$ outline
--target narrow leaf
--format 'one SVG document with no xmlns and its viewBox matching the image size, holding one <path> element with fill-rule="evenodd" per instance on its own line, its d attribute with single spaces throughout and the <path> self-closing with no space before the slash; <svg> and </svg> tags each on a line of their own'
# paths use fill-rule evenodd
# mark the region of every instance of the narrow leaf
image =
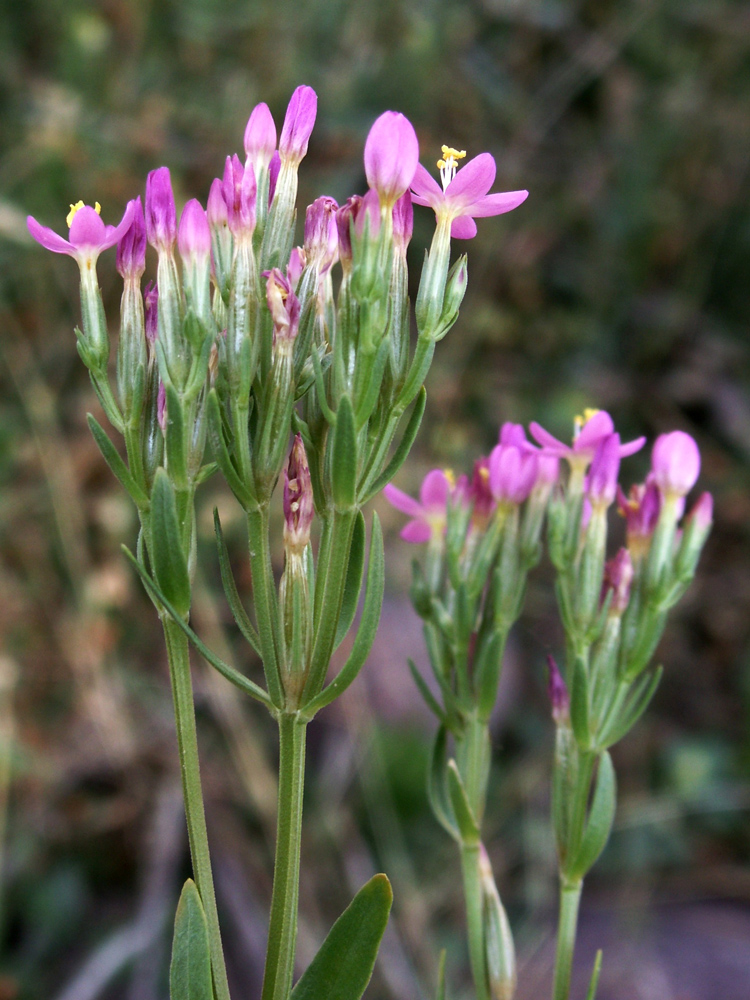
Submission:
<svg viewBox="0 0 750 1000">
<path fill-rule="evenodd" d="M 107 434 L 90 412 L 87 419 L 90 430 L 102 454 L 110 469 L 140 509 L 147 508 L 149 501 L 147 495 L 135 480 Z"/>
<path fill-rule="evenodd" d="M 334 645 L 334 649 L 338 648 L 351 627 L 357 609 L 362 583 L 364 568 L 366 541 L 366 531 L 364 517 L 360 511 L 355 521 L 350 551 L 341 609 Z"/>
<path fill-rule="evenodd" d="M 191 878 L 184 885 L 176 912 L 170 972 L 170 1000 L 213 1000 L 210 954 L 207 922 L 197 887 Z"/>
<path fill-rule="evenodd" d="M 572 727 L 579 746 L 583 749 L 587 749 L 590 742 L 589 715 L 589 703 L 588 680 L 585 666 L 581 657 L 576 657 L 574 665 L 570 710 Z"/>
<path fill-rule="evenodd" d="M 588 990 L 586 996 L 586 1000 L 595 1000 L 602 964 L 603 953 L 601 949 L 599 949 L 596 954 L 595 960 Z"/>
<path fill-rule="evenodd" d="M 430 709 L 437 717 L 443 725 L 447 725 L 447 716 L 428 687 L 426 682 L 417 668 L 413 660 L 409 657 L 408 662 L 409 668 L 416 685 L 425 702 Z"/>
<path fill-rule="evenodd" d="M 165 442 L 168 468 L 171 480 L 183 486 L 187 483 L 187 457 L 182 402 L 172 383 L 168 381 L 165 385 L 166 397 L 166 421 Z"/>
<path fill-rule="evenodd" d="M 413 444 L 419 430 L 426 406 L 426 392 L 424 385 L 419 392 L 416 402 L 401 440 L 391 459 L 383 472 L 377 477 L 373 483 L 366 487 L 366 497 L 361 501 L 364 503 L 382 490 L 393 478 L 399 470 L 410 453 Z"/>
<path fill-rule="evenodd" d="M 392 902 L 392 890 L 387 877 L 380 873 L 365 884 L 333 926 L 317 954 L 292 991 L 291 1000 L 359 1000 L 369 983 L 383 934 L 386 928 Z"/>
<path fill-rule="evenodd" d="M 450 799 L 447 790 L 446 778 L 447 764 L 447 742 L 448 732 L 446 726 L 441 725 L 438 729 L 432 751 L 428 773 L 427 788 L 428 799 L 434 815 L 438 821 L 443 827 L 455 840 L 460 842 L 461 838 L 455 819 Z"/>
<path fill-rule="evenodd" d="M 616 777 L 609 752 L 605 751 L 600 756 L 596 787 L 586 827 L 578 853 L 571 867 L 571 874 L 575 877 L 583 877 L 591 868 L 603 850 L 609 837 L 614 819 L 616 804 Z"/>
<path fill-rule="evenodd" d="M 335 507 L 341 510 L 351 509 L 355 502 L 357 470 L 358 463 L 357 454 L 357 444 L 352 406 L 349 397 L 345 395 L 340 400 L 336 416 L 336 423 L 332 438 L 332 493 Z"/>
<path fill-rule="evenodd" d="M 163 468 L 159 468 L 156 473 L 152 492 L 151 511 L 152 528 L 151 535 L 151 556 L 156 580 L 167 599 L 176 609 L 179 615 L 184 616 L 188 613 L 191 599 L 191 590 L 186 558 L 183 552 L 181 535 L 177 514 L 174 491 L 169 477 Z"/>
<path fill-rule="evenodd" d="M 471 845 L 479 842 L 479 828 L 468 800 L 466 791 L 455 761 L 449 760 L 447 767 L 448 790 L 456 819 L 463 843 Z"/>
<path fill-rule="evenodd" d="M 219 400 L 216 390 L 212 389 L 208 396 L 207 412 L 208 418 L 208 435 L 214 457 L 228 484 L 241 506 L 246 510 L 255 505 L 255 500 L 252 484 L 246 483 L 240 478 L 226 444 Z"/>
<path fill-rule="evenodd" d="M 496 632 L 484 645 L 477 660 L 475 672 L 475 681 L 478 694 L 478 708 L 479 718 L 484 721 L 489 720 L 493 710 L 497 696 L 505 639 L 504 633 Z"/>
<path fill-rule="evenodd" d="M 645 675 L 636 682 L 634 692 L 622 714 L 619 724 L 613 727 L 611 731 L 607 733 L 606 745 L 612 745 L 620 740 L 632 729 L 643 714 L 652 700 L 661 680 L 663 673 L 663 666 L 658 666 L 651 675 Z"/>
<path fill-rule="evenodd" d="M 214 508 L 214 523 L 221 577 L 224 591 L 234 619 L 244 638 L 260 657 L 260 641 L 257 633 L 242 603 L 232 571 L 229 556 L 220 521 L 218 509 Z"/>
<path fill-rule="evenodd" d="M 446 949 L 442 949 L 439 956 L 437 989 L 436 1000 L 446 1000 L 446 984 L 445 980 L 446 958 Z"/>
</svg>

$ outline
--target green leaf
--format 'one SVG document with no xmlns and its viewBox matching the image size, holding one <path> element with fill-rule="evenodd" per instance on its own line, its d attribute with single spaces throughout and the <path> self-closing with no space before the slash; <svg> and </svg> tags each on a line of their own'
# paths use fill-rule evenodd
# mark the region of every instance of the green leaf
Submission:
<svg viewBox="0 0 750 1000">
<path fill-rule="evenodd" d="M 179 395 L 171 383 L 165 383 L 166 398 L 166 419 L 165 442 L 168 468 L 171 480 L 183 486 L 187 483 L 187 456 L 185 448 L 185 434 L 182 403 Z"/>
<path fill-rule="evenodd" d="M 432 751 L 427 782 L 427 794 L 433 813 L 438 821 L 449 834 L 457 841 L 461 842 L 461 836 L 457 827 L 453 810 L 447 789 L 446 777 L 447 767 L 447 745 L 448 731 L 445 725 L 441 725 L 438 729 Z"/>
<path fill-rule="evenodd" d="M 355 503 L 357 471 L 358 463 L 357 455 L 358 451 L 352 407 L 349 397 L 345 395 L 340 400 L 336 415 L 336 424 L 333 432 L 331 477 L 334 506 L 341 511 L 351 509 Z"/>
<path fill-rule="evenodd" d="M 348 632 L 357 610 L 363 577 L 366 541 L 366 531 L 364 517 L 360 511 L 355 521 L 341 608 L 334 645 L 334 650 L 338 647 Z"/>
<path fill-rule="evenodd" d="M 609 752 L 604 751 L 600 758 L 596 786 L 585 830 L 579 850 L 570 868 L 570 874 L 574 877 L 583 877 L 591 868 L 602 852 L 610 835 L 614 819 L 616 804 L 616 777 Z"/>
<path fill-rule="evenodd" d="M 588 990 L 586 996 L 586 1000 L 595 1000 L 602 963 L 603 953 L 601 949 L 599 949 L 596 954 L 595 960 Z"/>
<path fill-rule="evenodd" d="M 601 742 L 605 748 L 618 742 L 632 729 L 648 707 L 659 685 L 663 672 L 663 667 L 659 666 L 650 674 L 643 675 L 634 683 L 629 700 L 619 716 L 606 730 L 602 735 Z"/>
<path fill-rule="evenodd" d="M 269 694 L 258 685 L 221 659 L 206 646 L 169 601 L 135 556 L 123 545 L 122 550 L 141 578 L 150 596 L 160 602 L 197 650 L 220 674 L 240 689 L 265 705 L 273 715 L 276 710 Z"/>
<path fill-rule="evenodd" d="M 456 763 L 452 758 L 448 763 L 447 768 L 448 789 L 462 842 L 467 845 L 478 844 L 480 833 L 479 828 L 468 800 L 467 794 Z"/>
<path fill-rule="evenodd" d="M 333 926 L 317 954 L 292 991 L 290 1000 L 359 1000 L 370 980 L 382 937 L 387 925 L 392 901 L 392 890 L 386 875 L 378 874 L 365 884 Z"/>
<path fill-rule="evenodd" d="M 391 459 L 385 469 L 372 484 L 366 487 L 366 495 L 362 500 L 363 504 L 382 490 L 393 478 L 402 466 L 409 454 L 420 427 L 426 404 L 426 392 L 424 385 L 419 392 L 416 402 L 401 440 Z"/>
<path fill-rule="evenodd" d="M 261 655 L 259 637 L 242 603 L 231 568 L 228 551 L 221 526 L 218 509 L 214 508 L 214 523 L 221 578 L 225 594 L 235 621 L 243 636 L 259 656 Z"/>
<path fill-rule="evenodd" d="M 345 664 L 334 680 L 304 707 L 304 714 L 310 718 L 319 710 L 329 704 L 343 692 L 356 678 L 368 656 L 377 631 L 381 611 L 384 586 L 384 556 L 382 532 L 377 514 L 373 514 L 373 521 L 365 599 L 360 623 L 351 652 Z"/>
<path fill-rule="evenodd" d="M 446 1000 L 446 984 L 445 979 L 446 957 L 446 949 L 442 949 L 439 956 L 437 989 L 436 1000 Z"/>
<path fill-rule="evenodd" d="M 191 878 L 184 885 L 176 912 L 170 972 L 170 1000 L 213 1000 L 210 954 L 207 922 L 197 887 Z"/>
<path fill-rule="evenodd" d="M 142 509 L 148 508 L 148 496 L 135 480 L 107 434 L 90 412 L 87 419 L 90 430 L 101 452 L 110 469 L 126 490 L 138 507 Z"/>
<path fill-rule="evenodd" d="M 408 662 L 409 668 L 416 685 L 425 702 L 430 709 L 445 726 L 447 723 L 447 717 L 444 711 L 435 698 L 424 679 L 418 670 L 413 660 L 409 657 Z"/>
<path fill-rule="evenodd" d="M 226 443 L 219 399 L 216 390 L 212 389 L 208 396 L 207 414 L 208 418 L 208 436 L 215 459 L 233 493 L 242 507 L 246 510 L 257 505 L 253 489 L 253 484 L 243 482 L 236 469 Z"/>
<path fill-rule="evenodd" d="M 571 724 L 577 741 L 581 749 L 587 749 L 590 744 L 588 680 L 584 663 L 582 657 L 576 657 L 574 665 L 570 710 Z"/>
<path fill-rule="evenodd" d="M 482 648 L 476 664 L 476 683 L 478 695 L 478 711 L 480 720 L 485 721 L 489 720 L 496 701 L 505 641 L 505 635 L 499 632 L 495 632 Z"/>
<path fill-rule="evenodd" d="M 163 468 L 159 468 L 155 474 L 151 505 L 151 557 L 156 580 L 167 599 L 176 609 L 179 615 L 186 616 L 190 608 L 191 592 L 187 563 L 183 550 L 173 487 L 168 475 Z"/>
</svg>

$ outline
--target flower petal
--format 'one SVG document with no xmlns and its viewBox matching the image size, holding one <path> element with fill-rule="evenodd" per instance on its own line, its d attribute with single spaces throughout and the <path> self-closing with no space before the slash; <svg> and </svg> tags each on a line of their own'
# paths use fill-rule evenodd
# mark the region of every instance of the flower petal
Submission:
<svg viewBox="0 0 750 1000">
<path fill-rule="evenodd" d="M 430 525 L 425 520 L 413 520 L 408 522 L 400 532 L 400 537 L 407 542 L 418 544 L 423 544 L 429 542 L 432 533 Z"/>
<path fill-rule="evenodd" d="M 451 237 L 457 239 L 470 239 L 475 237 L 477 233 L 477 226 L 473 219 L 468 215 L 463 215 L 454 219 L 451 225 Z"/>
<path fill-rule="evenodd" d="M 608 436 L 614 432 L 614 426 L 611 416 L 605 411 L 599 410 L 586 421 L 574 443 L 574 450 L 578 452 L 595 450 L 602 439 Z"/>
<path fill-rule="evenodd" d="M 420 491 L 420 500 L 423 508 L 432 510 L 445 509 L 451 489 L 447 476 L 442 470 L 432 470 L 424 478 Z"/>
<path fill-rule="evenodd" d="M 493 216 L 506 213 L 514 209 L 524 202 L 528 196 L 528 191 L 524 190 L 489 194 L 472 204 L 469 209 L 471 215 L 476 218 Z"/>
<path fill-rule="evenodd" d="M 411 517 L 422 517 L 423 511 L 421 504 L 416 500 L 391 484 L 387 484 L 383 491 L 385 497 L 393 507 Z"/>
<path fill-rule="evenodd" d="M 439 205 L 444 201 L 445 196 L 440 186 L 424 166 L 418 163 L 411 183 L 412 199 L 417 204 L 431 207 L 436 210 Z"/>
<path fill-rule="evenodd" d="M 123 236 L 127 233 L 131 226 L 133 221 L 133 216 L 136 209 L 135 202 L 130 200 L 127 205 L 121 221 L 117 227 L 107 226 L 104 238 L 100 245 L 100 250 L 103 251 L 117 244 Z"/>
<path fill-rule="evenodd" d="M 60 236 L 51 229 L 40 224 L 33 217 L 27 216 L 27 227 L 29 232 L 33 239 L 39 243 L 45 248 L 53 252 L 74 255 L 75 250 L 69 241 Z"/>
<path fill-rule="evenodd" d="M 494 182 L 496 171 L 496 164 L 493 156 L 488 153 L 482 153 L 475 157 L 459 170 L 448 186 L 445 193 L 446 200 L 453 206 L 457 208 L 469 205 L 479 200 L 485 196 Z"/>
<path fill-rule="evenodd" d="M 621 445 L 619 453 L 621 458 L 631 456 L 640 450 L 646 442 L 646 437 L 640 437 L 630 442 Z"/>
<path fill-rule="evenodd" d="M 91 206 L 85 205 L 75 213 L 70 226 L 70 242 L 76 250 L 86 247 L 96 248 L 98 252 L 101 248 L 102 241 L 106 239 L 106 227 L 98 213 Z"/>
<path fill-rule="evenodd" d="M 564 444 L 554 437 L 536 422 L 531 422 L 529 426 L 530 433 L 539 444 L 551 454 L 556 454 L 561 456 L 565 456 L 571 451 L 570 447 Z"/>
</svg>

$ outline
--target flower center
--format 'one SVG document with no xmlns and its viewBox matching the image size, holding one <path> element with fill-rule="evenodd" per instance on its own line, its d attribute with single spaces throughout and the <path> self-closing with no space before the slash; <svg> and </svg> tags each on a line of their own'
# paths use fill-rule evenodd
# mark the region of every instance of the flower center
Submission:
<svg viewBox="0 0 750 1000">
<path fill-rule="evenodd" d="M 70 204 L 70 210 L 66 218 L 66 223 L 70 229 L 72 222 L 76 215 L 84 207 L 84 202 L 79 200 L 76 204 Z M 101 207 L 99 203 L 95 202 L 94 208 L 97 214 L 101 215 Z"/>
<path fill-rule="evenodd" d="M 437 165 L 440 171 L 440 176 L 443 189 L 445 191 L 450 183 L 454 179 L 458 166 L 458 161 L 466 157 L 466 150 L 460 151 L 446 145 L 442 145 L 442 158 L 437 161 Z"/>
<path fill-rule="evenodd" d="M 456 482 L 455 475 L 452 469 L 448 468 L 444 468 L 443 473 L 451 491 L 455 490 Z"/>
<path fill-rule="evenodd" d="M 574 417 L 574 430 L 573 439 L 576 440 L 586 423 L 599 412 L 599 409 L 593 408 L 585 408 L 582 415 L 578 415 Z"/>
</svg>

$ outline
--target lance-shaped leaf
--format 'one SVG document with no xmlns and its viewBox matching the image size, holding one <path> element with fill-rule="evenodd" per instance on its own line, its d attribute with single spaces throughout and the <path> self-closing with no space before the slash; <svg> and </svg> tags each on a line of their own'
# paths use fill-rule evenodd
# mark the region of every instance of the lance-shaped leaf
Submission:
<svg viewBox="0 0 750 1000">
<path fill-rule="evenodd" d="M 345 395 L 340 400 L 336 415 L 336 423 L 332 436 L 331 474 L 332 480 L 332 492 L 335 507 L 341 510 L 351 509 L 355 502 L 358 461 L 358 453 L 353 411 L 350 399 Z"/>
<path fill-rule="evenodd" d="M 588 679 L 585 666 L 581 657 L 576 657 L 574 665 L 571 694 L 570 710 L 571 724 L 577 741 L 581 749 L 587 749 L 590 744 L 589 711 L 589 698 Z"/>
<path fill-rule="evenodd" d="M 196 886 L 192 879 L 188 879 L 184 885 L 176 912 L 170 972 L 170 1000 L 213 1000 L 210 954 L 207 923 L 201 900 Z"/>
<path fill-rule="evenodd" d="M 291 1000 L 359 1000 L 370 981 L 381 940 L 387 924 L 392 902 L 392 890 L 387 877 L 380 873 L 365 884 L 333 926 L 317 954 L 292 991 Z"/>
<path fill-rule="evenodd" d="M 163 468 L 159 468 L 155 474 L 151 505 L 151 556 L 155 577 L 160 589 L 180 616 L 185 616 L 189 612 L 191 597 L 191 589 L 187 563 L 183 550 L 174 492 L 169 476 Z"/>
<path fill-rule="evenodd" d="M 611 831 L 616 807 L 616 777 L 609 752 L 604 751 L 600 758 L 596 786 L 584 834 L 578 852 L 566 874 L 574 878 L 583 877 L 591 868 L 605 847 Z"/>
<path fill-rule="evenodd" d="M 404 463 L 410 452 L 420 427 L 426 404 L 426 391 L 423 386 L 419 393 L 405 430 L 397 448 L 385 469 L 370 485 L 364 484 L 363 488 L 366 492 L 361 502 L 365 503 L 383 489 L 394 477 Z"/>
<path fill-rule="evenodd" d="M 409 657 L 408 665 L 413 678 L 418 689 L 428 707 L 437 717 L 443 725 L 447 725 L 447 718 L 446 714 L 430 690 L 426 682 L 420 673 L 413 660 Z"/>
<path fill-rule="evenodd" d="M 329 704 L 336 698 L 354 681 L 365 662 L 370 651 L 376 634 L 381 612 L 384 586 L 384 557 L 382 531 L 377 514 L 373 514 L 373 520 L 364 606 L 357 634 L 350 654 L 344 666 L 331 683 L 309 702 L 303 709 L 305 716 L 310 718 L 322 708 Z"/>
<path fill-rule="evenodd" d="M 87 414 L 87 421 L 91 432 L 102 454 L 110 469 L 140 509 L 147 509 L 149 502 L 147 495 L 135 480 L 105 431 L 91 414 Z"/>
<path fill-rule="evenodd" d="M 439 956 L 438 973 L 436 1000 L 446 1000 L 446 977 L 445 973 L 446 963 L 446 950 L 442 949 Z"/>
<path fill-rule="evenodd" d="M 373 411 L 379 396 L 386 364 L 390 351 L 389 336 L 384 336 L 379 346 L 365 386 L 365 390 L 357 402 L 357 409 L 355 415 L 355 427 L 360 430 L 366 423 Z"/>
<path fill-rule="evenodd" d="M 496 701 L 506 635 L 496 631 L 483 645 L 476 662 L 475 669 L 475 680 L 478 697 L 478 712 L 480 720 L 488 721 L 492 713 Z"/>
<path fill-rule="evenodd" d="M 586 1000 L 595 1000 L 602 964 L 603 953 L 601 949 L 599 949 L 596 954 L 595 960 L 589 985 L 586 996 Z"/>
<path fill-rule="evenodd" d="M 663 667 L 659 666 L 651 673 L 640 676 L 633 685 L 628 701 L 621 711 L 618 717 L 614 718 L 601 735 L 600 742 L 604 749 L 618 742 L 632 729 L 648 707 L 659 685 L 663 672 Z"/>
<path fill-rule="evenodd" d="M 158 585 L 149 575 L 143 566 L 126 547 L 122 546 L 123 552 L 139 574 L 150 596 L 160 602 L 197 650 L 214 668 L 233 684 L 262 703 L 274 714 L 276 710 L 270 695 L 258 685 L 221 659 L 207 647 L 182 617 L 160 589 Z"/>
<path fill-rule="evenodd" d="M 348 632 L 354 619 L 359 601 L 364 569 L 366 538 L 366 531 L 364 517 L 360 511 L 355 521 L 350 551 L 340 615 L 334 645 L 334 649 L 338 647 Z"/>
<path fill-rule="evenodd" d="M 242 507 L 246 510 L 257 505 L 252 482 L 244 482 L 238 473 L 228 449 L 225 437 L 223 421 L 219 399 L 216 390 L 212 389 L 208 396 L 207 410 L 208 422 L 208 436 L 215 459 L 233 493 Z"/>
<path fill-rule="evenodd" d="M 480 834 L 478 825 L 471 808 L 465 788 L 455 761 L 451 759 L 447 766 L 447 782 L 452 806 L 462 843 L 466 845 L 479 844 Z"/>
<path fill-rule="evenodd" d="M 438 821 L 453 838 L 460 843 L 461 839 L 447 787 L 447 769 L 448 763 L 447 746 L 448 732 L 446 726 L 441 725 L 438 729 L 432 751 L 428 773 L 427 788 L 428 799 L 434 815 Z"/>
<path fill-rule="evenodd" d="M 260 657 L 260 641 L 257 633 L 242 603 L 232 571 L 229 556 L 220 521 L 218 509 L 214 508 L 214 523 L 221 578 L 225 594 L 235 621 L 243 636 Z"/>
</svg>

